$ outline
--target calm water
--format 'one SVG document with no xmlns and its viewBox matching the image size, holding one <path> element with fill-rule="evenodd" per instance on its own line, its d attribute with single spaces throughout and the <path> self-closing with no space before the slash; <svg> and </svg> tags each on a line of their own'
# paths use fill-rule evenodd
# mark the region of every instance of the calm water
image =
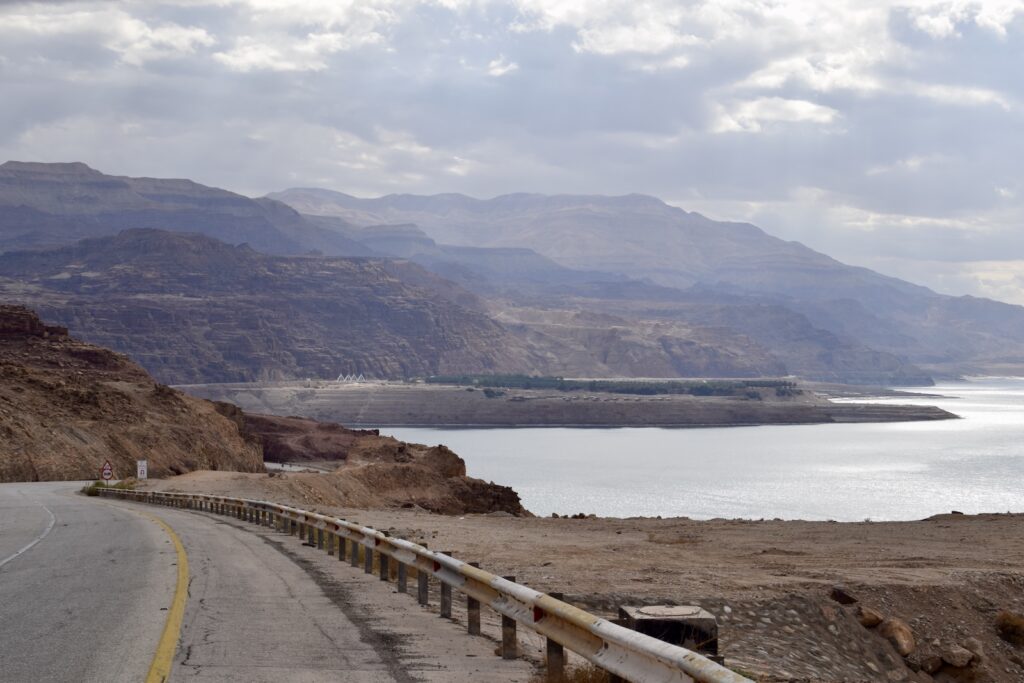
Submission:
<svg viewBox="0 0 1024 683">
<path fill-rule="evenodd" d="M 961 420 L 925 423 L 753 427 L 674 430 L 653 428 L 585 429 L 564 428 L 471 430 L 392 428 L 383 431 L 405 440 L 431 444 L 444 443 L 465 458 L 470 475 L 512 486 L 520 493 L 527 508 L 538 514 L 587 512 L 607 516 L 665 516 L 859 520 L 910 520 L 956 509 L 967 513 L 1024 511 L 1024 379 L 988 379 L 981 381 L 943 385 L 926 391 L 942 394 L 944 398 L 886 399 L 878 402 L 936 404 L 965 418 Z"/>
</svg>

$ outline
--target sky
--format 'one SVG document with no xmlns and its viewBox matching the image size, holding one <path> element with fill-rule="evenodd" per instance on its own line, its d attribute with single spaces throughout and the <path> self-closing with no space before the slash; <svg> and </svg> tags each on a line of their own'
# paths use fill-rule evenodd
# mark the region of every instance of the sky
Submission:
<svg viewBox="0 0 1024 683">
<path fill-rule="evenodd" d="M 1024 304 L 1024 0 L 690 0 L 237 0 L 0 2 L 0 160 L 81 161 L 110 174 L 186 178 L 255 196 L 294 186 L 317 186 L 358 194 L 461 192 L 480 197 L 519 192 L 653 195 L 716 219 L 751 221 L 778 237 L 800 241 L 841 260 L 912 280 L 945 293 L 979 295 Z"/>
</svg>

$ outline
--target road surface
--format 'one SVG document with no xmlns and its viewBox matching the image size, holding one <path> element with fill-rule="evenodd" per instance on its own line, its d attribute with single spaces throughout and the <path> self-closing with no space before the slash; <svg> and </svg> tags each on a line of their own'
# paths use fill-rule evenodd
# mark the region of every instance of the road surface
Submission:
<svg viewBox="0 0 1024 683">
<path fill-rule="evenodd" d="M 0 680 L 13 682 L 104 682 L 146 680 L 176 590 L 178 558 L 168 533 L 150 517 L 155 515 L 171 524 L 187 550 L 191 576 L 185 620 L 170 681 L 357 681 L 369 683 L 409 680 L 398 661 L 379 654 L 373 642 L 363 642 L 363 635 L 301 567 L 255 534 L 210 516 L 76 495 L 80 482 L 0 485 L 0 659 Z"/>
<path fill-rule="evenodd" d="M 410 596 L 395 596 L 393 587 L 313 548 L 303 548 L 299 539 L 228 517 L 77 494 L 83 483 L 0 484 L 0 682 L 15 683 L 144 681 L 153 674 L 152 664 L 159 648 L 173 661 L 170 682 L 320 683 L 343 681 L 362 683 L 460 682 L 507 683 L 532 679 L 532 665 L 522 660 L 506 661 L 494 656 L 494 640 L 467 637 L 464 625 L 439 619 L 435 611 L 418 607 Z M 184 602 L 184 619 L 169 639 L 162 637 L 170 607 Z M 187 559 L 188 579 L 178 592 L 178 553 L 172 537 L 179 539 Z"/>
<path fill-rule="evenodd" d="M 14 683 L 62 681 L 145 681 L 176 584 L 176 554 L 166 533 L 149 518 L 74 493 L 82 484 L 54 483 L 0 484 L 0 679 Z"/>
</svg>

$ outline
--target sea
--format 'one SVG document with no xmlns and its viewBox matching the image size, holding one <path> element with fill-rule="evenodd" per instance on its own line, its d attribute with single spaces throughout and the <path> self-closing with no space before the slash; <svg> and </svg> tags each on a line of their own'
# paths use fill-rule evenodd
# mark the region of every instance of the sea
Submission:
<svg viewBox="0 0 1024 683">
<path fill-rule="evenodd" d="M 514 487 L 528 510 L 541 516 L 583 513 L 609 517 L 672 517 L 859 521 L 917 520 L 941 513 L 1024 512 L 1024 378 L 978 378 L 924 389 L 905 389 L 927 395 L 872 399 L 860 402 L 937 405 L 957 415 L 961 419 L 935 422 L 675 429 L 651 428 L 541 428 L 480 429 L 386 428 L 381 432 L 412 442 L 447 445 L 466 460 L 468 475 Z"/>
</svg>

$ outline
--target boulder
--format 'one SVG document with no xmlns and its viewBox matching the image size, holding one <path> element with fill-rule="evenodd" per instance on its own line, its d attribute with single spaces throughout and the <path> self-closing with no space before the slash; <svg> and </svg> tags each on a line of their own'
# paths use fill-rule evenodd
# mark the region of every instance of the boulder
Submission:
<svg viewBox="0 0 1024 683">
<path fill-rule="evenodd" d="M 912 630 L 906 622 L 897 618 L 891 618 L 883 620 L 878 628 L 878 633 L 889 641 L 901 656 L 906 657 L 915 651 L 916 647 L 916 642 Z"/>
<path fill-rule="evenodd" d="M 942 660 L 947 664 L 956 668 L 963 668 L 968 666 L 974 658 L 974 653 L 967 649 L 958 645 L 951 645 L 943 650 L 942 655 Z"/>
<path fill-rule="evenodd" d="M 875 628 L 884 621 L 884 616 L 879 612 L 871 608 L 860 605 L 855 609 L 855 615 L 861 625 L 867 628 Z"/>
</svg>

